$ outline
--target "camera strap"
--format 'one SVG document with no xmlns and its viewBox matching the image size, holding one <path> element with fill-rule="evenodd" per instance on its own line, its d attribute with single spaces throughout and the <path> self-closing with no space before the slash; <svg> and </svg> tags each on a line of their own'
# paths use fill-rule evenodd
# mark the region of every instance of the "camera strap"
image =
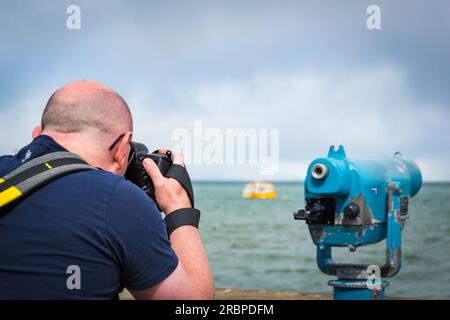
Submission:
<svg viewBox="0 0 450 320">
<path fill-rule="evenodd" d="M 189 197 L 192 207 L 194 207 L 194 194 L 191 180 L 190 179 L 189 175 L 185 167 L 177 164 L 172 164 L 172 165 L 167 172 L 165 176 L 165 177 L 170 178 L 177 180 L 186 191 Z"/>
<path fill-rule="evenodd" d="M 54 152 L 38 157 L 27 162 L 0 179 L 0 208 L 6 207 L 43 186 L 58 178 L 75 172 L 87 170 L 94 170 L 97 169 L 89 165 L 77 155 L 73 153 L 63 151 L 61 152 Z"/>
<path fill-rule="evenodd" d="M 189 197 L 192 207 L 193 208 L 182 208 L 168 214 L 164 219 L 166 224 L 167 232 L 169 239 L 172 232 L 179 227 L 186 225 L 190 225 L 198 228 L 199 224 L 200 216 L 200 211 L 194 208 L 194 194 L 191 180 L 187 171 L 185 167 L 177 164 L 173 164 L 169 169 L 165 175 L 165 177 L 172 178 L 178 181 L 181 185 L 186 191 Z"/>
</svg>

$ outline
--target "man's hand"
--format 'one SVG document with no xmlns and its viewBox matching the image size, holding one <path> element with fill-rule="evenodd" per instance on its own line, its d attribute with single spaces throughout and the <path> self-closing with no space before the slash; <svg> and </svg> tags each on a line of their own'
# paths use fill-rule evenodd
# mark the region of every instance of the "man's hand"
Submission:
<svg viewBox="0 0 450 320">
<path fill-rule="evenodd" d="M 155 190 L 155 195 L 156 201 L 161 209 L 166 215 L 178 209 L 192 207 L 186 191 L 179 182 L 172 178 L 167 178 L 163 176 L 154 161 L 148 158 L 143 161 L 144 168 L 152 180 Z M 174 164 L 185 166 L 182 154 L 176 151 L 171 151 L 174 157 Z M 160 153 L 166 153 L 167 149 L 160 149 Z"/>
<path fill-rule="evenodd" d="M 160 283 L 149 289 L 131 293 L 138 299 L 214 299 L 214 281 L 205 250 L 198 229 L 192 226 L 186 225 L 175 229 L 170 235 L 171 246 L 179 259 L 179 264 L 175 271 Z M 155 188 L 155 195 L 157 203 L 166 215 L 178 209 L 191 207 L 190 200 L 186 191 L 175 179 L 163 177 L 155 162 L 149 159 L 145 159 L 149 161 L 144 161 L 144 168 L 151 178 Z M 174 159 L 173 163 L 184 166 L 183 156 L 179 152 L 173 151 Z M 160 149 L 160 153 L 164 153 L 168 150 Z"/>
</svg>

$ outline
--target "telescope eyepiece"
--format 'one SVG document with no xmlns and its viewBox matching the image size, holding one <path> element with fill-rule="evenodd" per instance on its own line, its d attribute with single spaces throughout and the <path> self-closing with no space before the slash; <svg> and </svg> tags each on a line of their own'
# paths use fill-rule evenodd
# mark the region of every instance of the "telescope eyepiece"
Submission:
<svg viewBox="0 0 450 320">
<path fill-rule="evenodd" d="M 317 163 L 312 167 L 311 172 L 312 177 L 316 179 L 322 179 L 326 177 L 328 173 L 328 167 L 325 165 L 321 163 Z"/>
</svg>

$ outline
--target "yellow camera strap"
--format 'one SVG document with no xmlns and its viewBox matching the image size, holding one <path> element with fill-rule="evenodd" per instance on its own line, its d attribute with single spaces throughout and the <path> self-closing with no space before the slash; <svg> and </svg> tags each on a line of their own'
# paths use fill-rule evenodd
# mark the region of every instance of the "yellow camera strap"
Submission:
<svg viewBox="0 0 450 320">
<path fill-rule="evenodd" d="M 89 165 L 77 155 L 69 152 L 53 152 L 31 160 L 22 165 L 10 173 L 0 179 L 0 209 L 17 201 L 28 194 L 58 178 L 75 172 L 87 170 L 93 170 L 97 169 Z"/>
</svg>

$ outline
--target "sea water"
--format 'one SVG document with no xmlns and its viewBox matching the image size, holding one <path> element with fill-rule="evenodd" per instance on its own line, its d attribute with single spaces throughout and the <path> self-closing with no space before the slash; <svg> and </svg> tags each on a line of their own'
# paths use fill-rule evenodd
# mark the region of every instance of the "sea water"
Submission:
<svg viewBox="0 0 450 320">
<path fill-rule="evenodd" d="M 320 272 L 316 264 L 315 255 L 316 253 L 305 222 L 293 219 L 293 211 L 304 206 L 303 184 L 299 183 L 284 182 L 274 183 L 277 190 L 277 200 L 256 200 L 242 199 L 243 182 L 195 182 L 196 205 L 202 212 L 200 229 L 214 274 L 217 288 L 228 288 L 282 290 L 305 292 L 322 292 L 331 293 L 331 287 L 327 286 L 327 281 L 334 278 Z M 420 193 L 410 201 L 410 216 L 403 231 L 402 246 L 403 264 L 399 275 L 389 279 L 390 285 L 386 290 L 386 296 L 450 298 L 450 183 L 423 184 Z M 337 248 L 332 252 L 336 262 L 350 262 L 372 264 L 383 264 L 385 260 L 385 241 L 378 244 L 359 248 L 352 254 L 347 248 Z"/>
</svg>

